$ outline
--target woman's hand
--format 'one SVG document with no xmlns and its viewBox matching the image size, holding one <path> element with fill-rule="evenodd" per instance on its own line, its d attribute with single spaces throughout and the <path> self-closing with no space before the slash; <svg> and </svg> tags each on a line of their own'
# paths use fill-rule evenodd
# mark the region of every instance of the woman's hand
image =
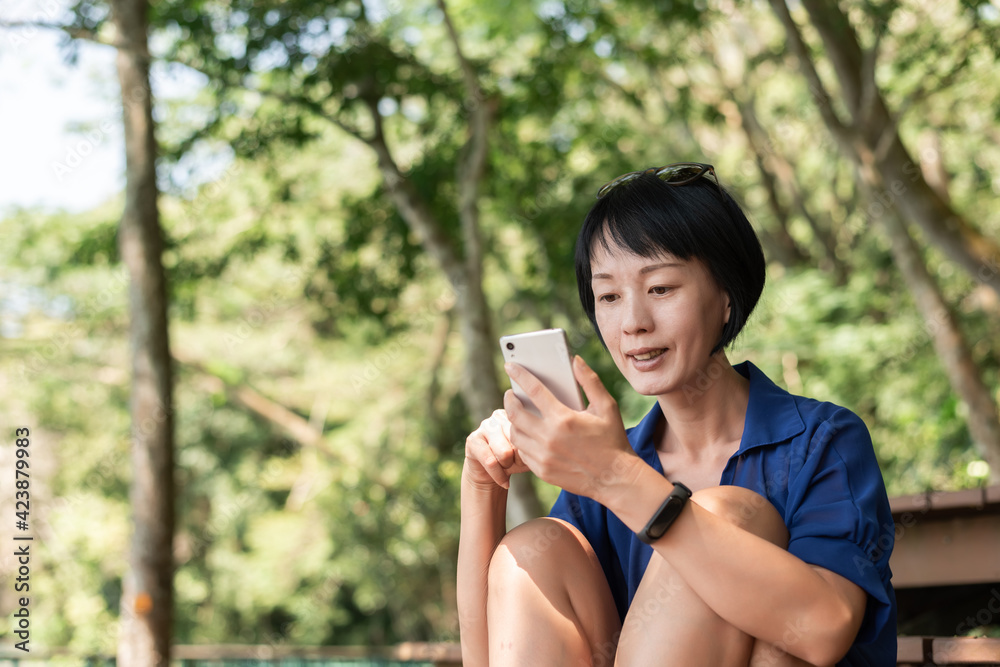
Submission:
<svg viewBox="0 0 1000 667">
<path fill-rule="evenodd" d="M 498 486 L 505 489 L 509 488 L 510 475 L 519 472 L 525 472 L 529 469 L 520 458 L 510 439 L 510 422 L 505 411 L 499 408 L 488 418 L 482 421 L 479 427 L 466 438 L 465 476 L 476 486 L 489 488 Z"/>
<path fill-rule="evenodd" d="M 603 385 L 597 375 L 578 355 L 573 358 L 574 376 L 583 389 L 590 403 L 585 411 L 576 411 L 564 405 L 536 377 L 518 364 L 505 365 L 508 374 L 530 397 L 543 417 L 536 416 L 509 390 L 505 393 L 504 403 L 509 421 L 508 438 L 527 467 L 543 480 L 576 494 L 591 497 L 600 502 L 601 493 L 628 484 L 636 472 L 636 464 L 642 463 L 629 444 L 617 403 Z"/>
</svg>

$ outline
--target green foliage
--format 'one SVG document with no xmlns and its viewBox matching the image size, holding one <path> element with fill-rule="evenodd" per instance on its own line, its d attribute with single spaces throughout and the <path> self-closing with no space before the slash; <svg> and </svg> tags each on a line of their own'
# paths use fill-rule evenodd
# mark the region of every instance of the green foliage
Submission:
<svg viewBox="0 0 1000 667">
<path fill-rule="evenodd" d="M 651 399 L 631 393 L 577 305 L 572 259 L 576 232 L 601 183 L 626 171 L 683 159 L 710 160 L 769 239 L 782 232 L 739 123 L 739 104 L 752 104 L 765 132 L 762 159 L 786 158 L 811 225 L 786 187 L 777 192 L 801 258 L 781 261 L 769 246 L 769 283 L 762 303 L 729 358 L 749 358 L 789 390 L 846 405 L 866 419 L 892 494 L 980 485 L 963 406 L 950 387 L 928 333 L 854 183 L 853 167 L 840 160 L 797 73 L 789 67 L 783 36 L 764 7 L 743 6 L 738 17 L 694 2 L 618 3 L 448 3 L 482 88 L 483 98 L 468 100 L 454 51 L 435 3 L 168 1 L 151 6 L 159 55 L 202 71 L 207 87 L 171 107 L 159 129 L 171 191 L 161 201 L 170 294 L 171 344 L 177 354 L 176 405 L 177 444 L 176 637 L 177 642 L 383 644 L 406 640 L 456 638 L 454 574 L 458 534 L 458 486 L 465 435 L 482 416 L 467 414 L 460 379 L 463 350 L 452 310 L 456 295 L 402 218 L 383 181 L 369 141 L 380 125 L 405 179 L 442 225 L 446 242 L 462 257 L 456 167 L 467 141 L 470 104 L 495 104 L 486 176 L 479 188 L 485 286 L 496 332 L 560 325 L 618 399 L 629 426 L 648 410 Z M 81 215 L 14 212 L 0 223 L 0 323 L 13 334 L 0 340 L 0 401 L 36 424 L 49 460 L 41 522 L 37 641 L 87 652 L 113 652 L 129 526 L 127 279 L 115 246 L 120 200 Z M 848 3 L 867 43 L 882 32 L 876 79 L 895 108 L 908 146 L 929 131 L 941 137 L 953 204 L 988 235 L 1000 236 L 995 204 L 1000 158 L 996 137 L 996 21 L 982 3 L 941 4 L 943 20 L 927 21 L 923 3 Z M 958 314 L 986 384 L 996 393 L 1000 380 L 996 296 L 926 247 L 926 261 Z M 250 407 L 241 391 L 251 390 L 322 432 L 316 443 L 303 443 Z M 107 15 L 103 2 L 77 3 L 76 26 L 99 32 Z M 203 149 L 226 165 L 199 188 L 177 175 L 199 168 Z M 743 29 L 743 52 L 725 52 L 730 26 Z M 543 502 L 552 502 L 557 489 L 542 487 Z"/>
</svg>

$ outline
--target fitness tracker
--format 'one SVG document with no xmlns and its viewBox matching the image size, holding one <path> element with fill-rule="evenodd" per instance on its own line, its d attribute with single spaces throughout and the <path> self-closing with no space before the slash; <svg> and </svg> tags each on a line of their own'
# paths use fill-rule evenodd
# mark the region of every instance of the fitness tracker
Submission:
<svg viewBox="0 0 1000 667">
<path fill-rule="evenodd" d="M 671 492 L 643 529 L 635 535 L 645 544 L 652 544 L 663 536 L 678 516 L 692 494 L 689 488 L 678 482 L 673 482 L 673 488 Z"/>
</svg>

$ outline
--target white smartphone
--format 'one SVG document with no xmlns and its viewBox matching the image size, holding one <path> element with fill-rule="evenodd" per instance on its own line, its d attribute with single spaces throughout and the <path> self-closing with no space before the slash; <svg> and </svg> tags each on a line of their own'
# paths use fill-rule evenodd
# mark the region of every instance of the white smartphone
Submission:
<svg viewBox="0 0 1000 667">
<path fill-rule="evenodd" d="M 582 396 L 573 374 L 572 363 L 564 330 L 556 328 L 500 337 L 500 346 L 505 361 L 519 364 L 528 370 L 544 384 L 556 398 L 572 409 L 583 410 L 584 406 Z M 535 414 L 540 416 L 539 411 L 521 387 L 512 380 L 511 385 L 516 396 Z"/>
</svg>

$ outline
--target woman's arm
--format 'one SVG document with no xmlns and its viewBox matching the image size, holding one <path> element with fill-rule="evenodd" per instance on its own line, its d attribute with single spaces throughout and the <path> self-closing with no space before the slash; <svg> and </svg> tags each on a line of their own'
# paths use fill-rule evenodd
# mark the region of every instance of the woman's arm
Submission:
<svg viewBox="0 0 1000 667">
<path fill-rule="evenodd" d="M 732 625 L 761 640 L 786 645 L 789 653 L 814 664 L 833 664 L 846 653 L 858 631 L 865 611 L 866 595 L 860 587 L 831 572 L 810 566 L 795 556 L 707 511 L 692 500 L 663 538 L 654 547 L 707 605 Z M 634 454 L 626 438 L 617 405 L 593 371 L 578 357 L 575 362 L 576 376 L 591 402 L 586 411 L 576 412 L 563 407 L 529 374 L 511 366 L 508 370 L 546 417 L 543 421 L 525 412 L 511 392 L 505 395 L 505 405 L 515 424 L 510 435 L 524 461 L 539 478 L 573 493 L 589 496 L 612 511 L 633 531 L 640 531 L 673 488 L 669 481 Z M 784 641 L 789 631 L 799 634 L 794 642 Z"/>
<path fill-rule="evenodd" d="M 461 487 L 461 526 L 457 573 L 457 597 L 463 664 L 472 667 L 485 667 L 488 663 L 488 640 L 486 610 L 489 566 L 494 550 L 506 532 L 505 518 L 508 490 L 490 482 L 488 487 L 473 480 L 469 471 L 470 463 L 467 459 L 463 473 Z"/>
<path fill-rule="evenodd" d="M 790 654 L 816 665 L 833 664 L 847 653 L 859 629 L 864 615 L 867 595 L 860 587 L 837 574 L 808 564 L 764 539 L 745 531 L 697 504 L 697 493 L 664 536 L 653 546 L 704 602 L 729 623 L 752 636 L 785 647 Z M 612 478 L 606 477 L 595 499 L 613 512 L 633 531 L 640 531 L 672 489 L 671 483 L 642 461 L 637 459 L 619 464 L 624 474 Z"/>
<path fill-rule="evenodd" d="M 466 455 L 461 484 L 461 516 L 459 549 L 457 571 L 457 597 L 463 664 L 469 667 L 485 667 L 488 663 L 488 636 L 486 611 L 489 567 L 494 551 L 506 532 L 506 511 L 510 474 L 529 470 L 518 456 L 510 440 L 510 424 L 504 411 L 497 410 L 467 437 Z"/>
</svg>

